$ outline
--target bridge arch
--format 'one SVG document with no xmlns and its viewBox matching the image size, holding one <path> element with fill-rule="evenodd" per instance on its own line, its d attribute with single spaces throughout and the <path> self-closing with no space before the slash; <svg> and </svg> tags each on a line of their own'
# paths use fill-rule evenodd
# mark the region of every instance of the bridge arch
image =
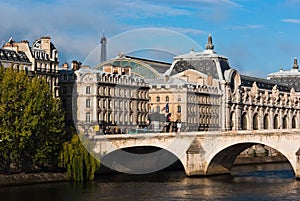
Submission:
<svg viewBox="0 0 300 201">
<path fill-rule="evenodd" d="M 214 154 L 214 155 L 209 161 L 207 166 L 206 173 L 207 175 L 211 175 L 229 173 L 231 172 L 234 162 L 239 154 L 245 150 L 252 147 L 252 146 L 257 145 L 267 146 L 275 150 L 284 156 L 289 163 L 294 172 L 295 175 L 296 173 L 296 169 L 294 161 L 290 160 L 288 157 L 288 153 L 283 149 L 277 147 L 271 144 L 252 141 L 253 142 L 240 142 L 229 145 L 225 148 L 220 150 Z"/>
<path fill-rule="evenodd" d="M 105 166 L 104 169 L 108 168 L 114 171 L 123 173 L 134 174 L 145 174 L 149 173 L 156 172 L 172 167 L 173 168 L 179 168 L 185 171 L 184 163 L 181 158 L 177 156 L 169 150 L 156 146 L 131 146 L 129 147 L 124 147 L 120 149 L 117 149 L 107 154 L 101 158 L 101 164 Z"/>
</svg>

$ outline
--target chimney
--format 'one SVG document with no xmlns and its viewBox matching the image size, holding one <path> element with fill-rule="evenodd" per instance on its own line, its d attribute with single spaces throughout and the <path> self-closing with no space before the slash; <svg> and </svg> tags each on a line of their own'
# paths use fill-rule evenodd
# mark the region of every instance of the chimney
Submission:
<svg viewBox="0 0 300 201">
<path fill-rule="evenodd" d="M 50 56 L 50 39 L 52 39 L 48 36 L 45 36 L 40 38 L 41 40 L 41 49 L 45 50 L 48 55 Z"/>
<path fill-rule="evenodd" d="M 79 70 L 81 67 L 81 62 L 79 62 L 75 60 L 74 59 L 71 63 L 71 67 L 73 71 Z"/>
<path fill-rule="evenodd" d="M 68 63 L 66 62 L 65 62 L 62 67 L 63 69 L 67 70 L 69 67 Z"/>
<path fill-rule="evenodd" d="M 164 75 L 164 82 L 168 82 L 169 80 L 169 76 L 168 75 Z"/>
</svg>

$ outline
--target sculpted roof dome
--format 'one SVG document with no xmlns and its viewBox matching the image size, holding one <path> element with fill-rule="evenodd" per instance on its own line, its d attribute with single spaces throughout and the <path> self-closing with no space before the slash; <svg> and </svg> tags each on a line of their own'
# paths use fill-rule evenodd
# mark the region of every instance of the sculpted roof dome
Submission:
<svg viewBox="0 0 300 201">
<path fill-rule="evenodd" d="M 230 69 L 230 68 L 227 57 L 217 54 L 214 50 L 214 46 L 213 44 L 211 35 L 209 35 L 205 50 L 201 52 L 194 52 L 193 50 L 189 53 L 175 57 L 173 63 L 171 67 L 165 74 L 171 76 L 189 69 L 193 69 L 212 77 L 216 79 L 220 79 L 223 80 L 224 78 L 224 73 L 225 71 Z"/>
</svg>

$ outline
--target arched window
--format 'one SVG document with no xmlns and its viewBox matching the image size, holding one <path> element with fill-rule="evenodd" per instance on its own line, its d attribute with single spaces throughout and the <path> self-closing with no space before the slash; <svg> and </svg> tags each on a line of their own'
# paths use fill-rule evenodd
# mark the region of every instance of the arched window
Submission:
<svg viewBox="0 0 300 201">
<path fill-rule="evenodd" d="M 160 102 L 160 97 L 158 96 L 157 95 L 156 102 Z"/>
<path fill-rule="evenodd" d="M 254 114 L 253 119 L 253 130 L 258 130 L 259 128 L 259 123 L 258 114 L 256 114 L 258 113 Z"/>
<path fill-rule="evenodd" d="M 166 102 L 169 102 L 169 96 L 166 96 Z"/>
<path fill-rule="evenodd" d="M 264 121 L 263 128 L 265 129 L 269 129 L 269 116 L 267 114 L 264 116 L 264 120 L 263 123 Z"/>
<path fill-rule="evenodd" d="M 282 128 L 285 129 L 289 128 L 288 127 L 288 120 L 286 114 L 283 118 L 283 124 Z"/>
<path fill-rule="evenodd" d="M 231 112 L 230 117 L 230 128 L 231 130 L 235 129 L 235 113 L 233 112 Z"/>
<path fill-rule="evenodd" d="M 274 129 L 279 129 L 279 118 L 277 114 L 274 116 Z"/>
<path fill-rule="evenodd" d="M 297 117 L 293 116 L 292 121 L 292 127 L 293 129 L 296 128 L 297 123 L 296 122 L 296 118 Z"/>
<path fill-rule="evenodd" d="M 247 113 L 244 113 L 242 116 L 242 117 L 241 121 L 242 119 L 241 123 L 242 125 L 241 126 L 242 130 L 247 130 L 248 128 L 248 122 L 247 117 Z"/>
</svg>

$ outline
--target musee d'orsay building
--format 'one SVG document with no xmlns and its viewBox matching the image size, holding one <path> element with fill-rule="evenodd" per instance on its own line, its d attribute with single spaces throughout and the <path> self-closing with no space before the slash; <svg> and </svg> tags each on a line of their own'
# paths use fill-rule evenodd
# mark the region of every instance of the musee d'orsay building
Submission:
<svg viewBox="0 0 300 201">
<path fill-rule="evenodd" d="M 196 52 L 192 51 L 186 54 L 176 56 L 172 63 L 167 63 L 128 56 L 120 54 L 115 58 L 101 63 L 95 68 L 105 73 L 105 69 L 111 69 L 110 73 L 116 77 L 118 70 L 123 74 L 130 71 L 132 76 L 142 79 L 149 85 L 149 110 L 144 113 L 145 118 L 148 112 L 150 117 L 158 117 L 158 119 L 152 118 L 151 125 L 147 128 L 158 131 L 164 131 L 165 125 L 170 125 L 169 131 L 176 131 L 176 123 L 181 122 L 181 131 L 231 130 L 287 129 L 299 128 L 300 114 L 299 94 L 292 85 L 274 80 L 242 75 L 235 69 L 230 66 L 228 58 L 215 52 L 212 38 L 209 34 L 205 50 L 201 52 Z M 165 118 L 159 118 L 162 114 Z M 113 120 L 115 115 L 112 116 Z"/>
</svg>

